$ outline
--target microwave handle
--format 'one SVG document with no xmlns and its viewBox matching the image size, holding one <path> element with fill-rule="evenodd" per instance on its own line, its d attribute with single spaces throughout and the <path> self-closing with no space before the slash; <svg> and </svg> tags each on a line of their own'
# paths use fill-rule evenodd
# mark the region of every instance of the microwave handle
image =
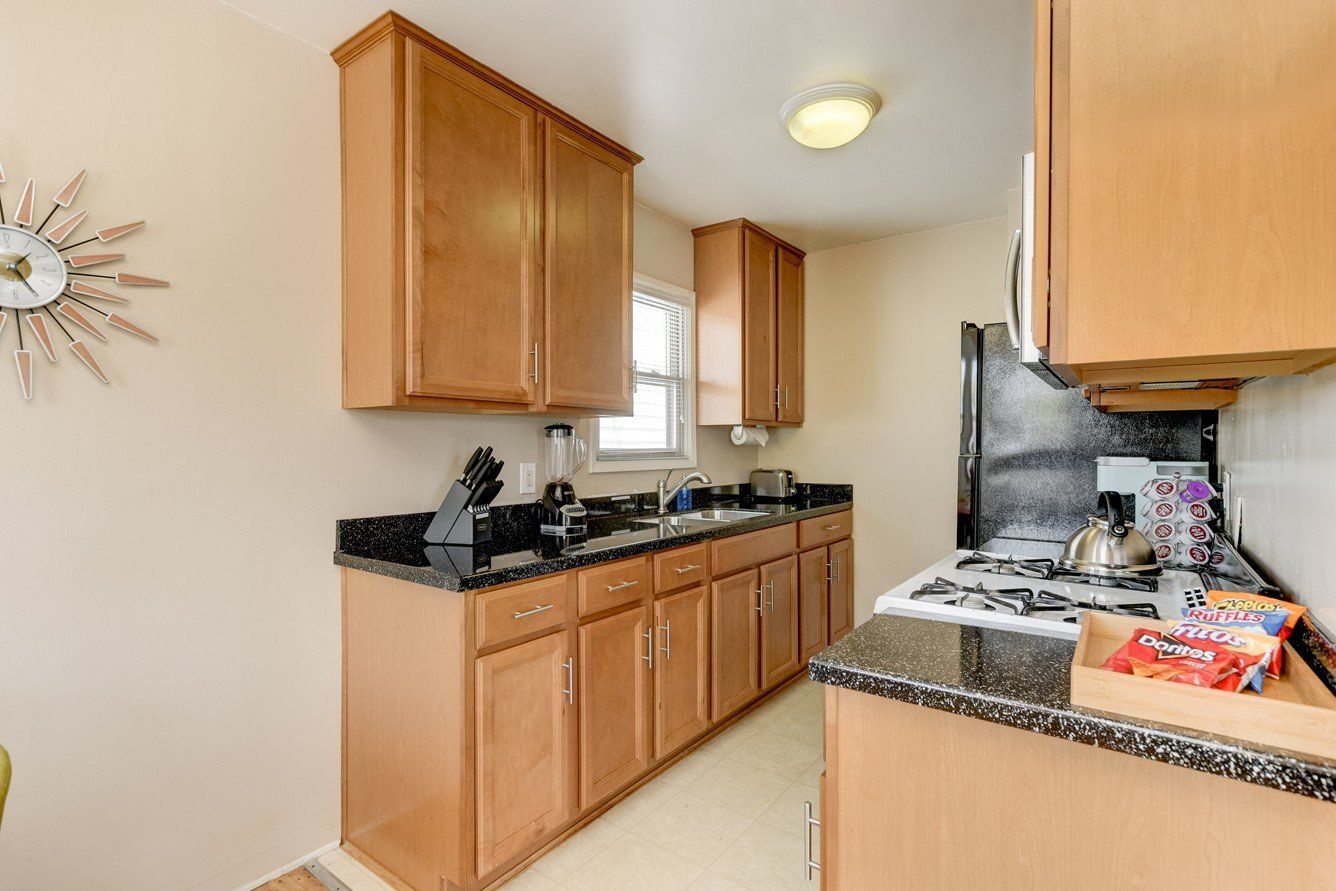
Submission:
<svg viewBox="0 0 1336 891">
<path fill-rule="evenodd" d="M 1009 337 L 1013 349 L 1020 350 L 1018 297 L 1019 265 L 1022 235 L 1022 230 L 1018 228 L 1012 234 L 1008 256 L 1005 284 L 1004 306 Z"/>
</svg>

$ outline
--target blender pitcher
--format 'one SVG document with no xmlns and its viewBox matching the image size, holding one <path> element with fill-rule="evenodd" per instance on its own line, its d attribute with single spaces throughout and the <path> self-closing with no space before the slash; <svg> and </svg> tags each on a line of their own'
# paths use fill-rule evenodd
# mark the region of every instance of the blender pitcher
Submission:
<svg viewBox="0 0 1336 891">
<path fill-rule="evenodd" d="M 586 444 L 575 432 L 571 425 L 560 423 L 544 427 L 544 453 L 546 485 L 541 501 L 541 518 L 540 533 L 556 535 L 583 534 L 586 530 L 586 510 L 576 497 L 570 482 L 574 475 L 583 465 L 587 455 Z"/>
</svg>

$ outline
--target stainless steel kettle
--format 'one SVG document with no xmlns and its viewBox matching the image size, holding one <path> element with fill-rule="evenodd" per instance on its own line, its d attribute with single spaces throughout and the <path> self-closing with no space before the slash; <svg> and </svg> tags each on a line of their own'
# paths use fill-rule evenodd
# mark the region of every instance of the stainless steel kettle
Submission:
<svg viewBox="0 0 1336 891">
<path fill-rule="evenodd" d="M 1067 570 L 1105 577 L 1139 577 L 1159 575 L 1162 571 L 1151 544 L 1141 532 L 1127 523 L 1124 514 L 1121 494 L 1104 490 L 1099 494 L 1103 516 L 1092 515 L 1088 517 L 1087 524 L 1072 534 L 1067 541 L 1059 566 Z"/>
</svg>

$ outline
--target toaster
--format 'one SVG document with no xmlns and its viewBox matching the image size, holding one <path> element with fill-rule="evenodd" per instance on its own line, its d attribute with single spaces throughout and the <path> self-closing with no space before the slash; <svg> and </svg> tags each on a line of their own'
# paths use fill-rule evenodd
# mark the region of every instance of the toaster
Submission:
<svg viewBox="0 0 1336 891">
<path fill-rule="evenodd" d="M 796 495 L 796 488 L 794 474 L 791 470 L 783 469 L 756 469 L 751 472 L 749 481 L 752 496 L 758 498 L 787 499 Z"/>
</svg>

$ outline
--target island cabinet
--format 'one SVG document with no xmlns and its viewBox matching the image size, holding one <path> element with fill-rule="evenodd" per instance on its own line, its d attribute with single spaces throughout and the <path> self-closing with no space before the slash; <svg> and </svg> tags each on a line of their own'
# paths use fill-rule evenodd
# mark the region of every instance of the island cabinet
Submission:
<svg viewBox="0 0 1336 891">
<path fill-rule="evenodd" d="M 1215 0 L 1125 0 L 1038 0 L 1036 7 L 1036 197 L 1033 335 L 1049 362 L 1069 383 L 1094 386 L 1096 407 L 1112 411 L 1216 407 L 1228 403 L 1241 378 L 1307 372 L 1336 360 L 1336 324 L 1331 285 L 1336 278 L 1336 254 L 1331 245 L 1336 208 L 1336 67 L 1330 63 L 1333 13 L 1329 0 L 1238 0 L 1223 11 Z M 1169 390 L 1136 386 L 1171 383 Z M 1193 393 L 1204 380 L 1207 393 Z"/>
<path fill-rule="evenodd" d="M 698 419 L 702 425 L 765 424 L 775 426 L 802 426 L 804 387 L 803 252 L 744 218 L 695 229 L 695 271 L 698 329 Z"/>
<path fill-rule="evenodd" d="M 838 626 L 823 626 L 821 617 L 850 615 L 848 607 L 812 601 L 838 589 L 833 561 L 846 552 L 852 525 L 847 511 L 818 517 L 816 526 L 789 523 L 474 591 L 449 591 L 344 567 L 344 731 L 343 846 L 395 886 L 425 891 L 472 891 L 495 887 L 794 678 Z"/>
<path fill-rule="evenodd" d="M 394 13 L 387 13 L 333 51 L 340 68 L 343 165 L 343 401 L 344 407 L 503 412 L 554 411 L 576 414 L 629 414 L 631 407 L 630 335 L 633 169 L 639 156 Z"/>
</svg>

